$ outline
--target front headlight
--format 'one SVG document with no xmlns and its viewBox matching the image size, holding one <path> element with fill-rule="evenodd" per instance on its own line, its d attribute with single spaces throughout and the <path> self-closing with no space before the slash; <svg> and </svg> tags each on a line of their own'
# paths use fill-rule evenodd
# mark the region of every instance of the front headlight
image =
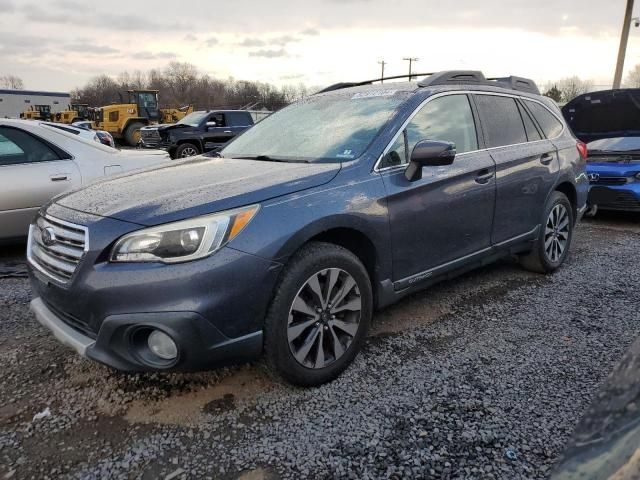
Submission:
<svg viewBox="0 0 640 480">
<path fill-rule="evenodd" d="M 259 204 L 238 209 L 167 224 L 137 231 L 126 235 L 118 240 L 112 250 L 110 257 L 110 262 L 152 262 L 173 263 L 189 261 L 205 257 L 213 253 L 239 234 L 255 215 L 259 208 Z"/>
</svg>

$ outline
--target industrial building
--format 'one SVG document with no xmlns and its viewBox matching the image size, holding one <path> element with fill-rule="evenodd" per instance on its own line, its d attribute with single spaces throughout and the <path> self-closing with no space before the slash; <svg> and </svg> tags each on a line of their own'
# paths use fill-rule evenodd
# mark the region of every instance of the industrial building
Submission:
<svg viewBox="0 0 640 480">
<path fill-rule="evenodd" d="M 0 118 L 18 118 L 22 112 L 29 110 L 31 106 L 40 105 L 50 105 L 51 114 L 66 110 L 71 102 L 69 93 L 53 92 L 22 90 L 16 90 L 0 89 Z"/>
</svg>

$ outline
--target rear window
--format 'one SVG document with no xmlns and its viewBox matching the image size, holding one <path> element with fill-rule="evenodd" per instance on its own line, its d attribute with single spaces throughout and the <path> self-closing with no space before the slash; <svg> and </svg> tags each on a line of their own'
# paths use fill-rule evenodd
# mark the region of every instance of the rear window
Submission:
<svg viewBox="0 0 640 480">
<path fill-rule="evenodd" d="M 546 137 L 550 139 L 557 137 L 563 131 L 563 125 L 547 108 L 536 102 L 525 100 L 526 104 L 534 116 L 536 120 L 542 129 Z"/>
<path fill-rule="evenodd" d="M 474 95 L 482 122 L 487 147 L 497 147 L 518 144 L 527 142 L 527 137 L 522 118 L 519 112 L 515 98 L 489 95 Z"/>
</svg>

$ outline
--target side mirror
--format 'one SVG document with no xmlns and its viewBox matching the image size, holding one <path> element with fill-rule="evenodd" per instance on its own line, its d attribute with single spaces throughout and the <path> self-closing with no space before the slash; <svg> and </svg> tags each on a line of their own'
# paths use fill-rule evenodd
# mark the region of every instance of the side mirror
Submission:
<svg viewBox="0 0 640 480">
<path fill-rule="evenodd" d="M 209 128 L 216 127 L 217 125 L 218 124 L 214 121 L 210 121 L 206 123 L 206 127 Z"/>
<path fill-rule="evenodd" d="M 426 166 L 444 166 L 452 164 L 456 155 L 456 147 L 454 143 L 440 141 L 424 140 L 416 144 L 411 154 L 410 162 L 405 172 L 405 176 L 408 181 L 415 181 L 422 178 L 422 168 Z"/>
</svg>

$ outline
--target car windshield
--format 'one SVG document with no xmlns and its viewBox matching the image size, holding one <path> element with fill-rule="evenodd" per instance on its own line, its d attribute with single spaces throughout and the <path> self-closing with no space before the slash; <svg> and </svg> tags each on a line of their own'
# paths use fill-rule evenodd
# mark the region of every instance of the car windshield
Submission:
<svg viewBox="0 0 640 480">
<path fill-rule="evenodd" d="M 186 125 L 195 127 L 199 125 L 203 119 L 207 116 L 207 112 L 194 112 L 187 115 L 182 119 L 177 122 L 177 124 Z"/>
<path fill-rule="evenodd" d="M 395 110 L 406 99 L 407 93 L 386 87 L 358 92 L 344 92 L 309 97 L 285 108 L 261 121 L 236 139 L 220 152 L 223 157 L 254 158 L 268 160 L 338 161 L 355 159 L 362 155 Z"/>
</svg>

